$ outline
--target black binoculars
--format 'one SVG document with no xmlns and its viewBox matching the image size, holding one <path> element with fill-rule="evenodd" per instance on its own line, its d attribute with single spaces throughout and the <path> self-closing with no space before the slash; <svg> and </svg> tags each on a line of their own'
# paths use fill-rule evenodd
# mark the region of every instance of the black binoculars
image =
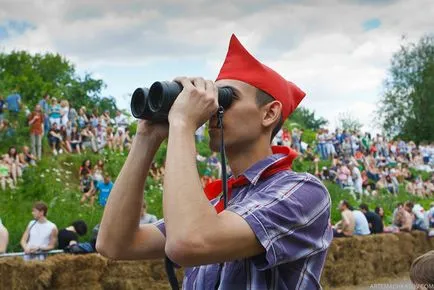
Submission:
<svg viewBox="0 0 434 290">
<path fill-rule="evenodd" d="M 132 95 L 131 104 L 131 110 L 132 114 L 135 118 L 148 120 L 156 122 L 160 122 L 167 121 L 170 109 L 183 88 L 181 84 L 177 82 L 172 82 L 164 81 L 162 82 L 154 82 L 149 89 L 147 88 L 137 88 Z M 232 102 L 233 96 L 233 90 L 229 87 L 218 87 L 218 104 L 225 109 L 229 108 Z"/>
</svg>

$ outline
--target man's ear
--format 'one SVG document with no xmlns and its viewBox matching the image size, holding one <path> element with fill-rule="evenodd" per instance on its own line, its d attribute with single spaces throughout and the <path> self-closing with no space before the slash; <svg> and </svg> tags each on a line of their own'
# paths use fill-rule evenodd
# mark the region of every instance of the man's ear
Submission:
<svg viewBox="0 0 434 290">
<path fill-rule="evenodd" d="M 282 108 L 282 104 L 278 101 L 273 101 L 263 106 L 263 114 L 262 125 L 265 127 L 270 127 L 270 125 L 273 129 L 275 125 L 279 122 L 281 115 Z"/>
</svg>

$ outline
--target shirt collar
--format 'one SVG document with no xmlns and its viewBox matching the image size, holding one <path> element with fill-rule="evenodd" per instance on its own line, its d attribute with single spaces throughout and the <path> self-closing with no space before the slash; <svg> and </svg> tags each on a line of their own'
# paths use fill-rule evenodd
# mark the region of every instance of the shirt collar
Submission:
<svg viewBox="0 0 434 290">
<path fill-rule="evenodd" d="M 282 154 L 278 153 L 280 154 L 273 154 L 260 161 L 259 161 L 246 170 L 243 174 L 252 185 L 256 185 L 260 177 L 264 171 L 280 160 L 286 157 L 286 154 Z"/>
</svg>

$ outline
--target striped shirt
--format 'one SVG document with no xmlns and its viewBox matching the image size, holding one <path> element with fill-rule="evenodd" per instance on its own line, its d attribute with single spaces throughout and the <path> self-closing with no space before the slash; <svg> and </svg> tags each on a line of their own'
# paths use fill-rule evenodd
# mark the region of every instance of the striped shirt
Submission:
<svg viewBox="0 0 434 290">
<path fill-rule="evenodd" d="M 272 165 L 286 156 L 280 154 L 274 154 L 257 163 L 245 171 L 244 175 L 251 184 L 242 187 L 233 189 L 231 198 L 228 203 L 227 209 L 240 215 L 250 226 L 265 250 L 262 254 L 242 260 L 231 261 L 221 264 L 204 265 L 186 269 L 183 284 L 184 289 L 321 289 L 320 278 L 324 265 L 328 249 L 333 237 L 332 229 L 329 222 L 331 213 L 331 201 L 329 193 L 323 184 L 313 175 L 306 173 L 296 173 L 292 171 L 282 171 L 264 180 L 259 179 L 261 174 Z M 164 221 L 160 220 L 155 224 L 165 236 Z"/>
</svg>

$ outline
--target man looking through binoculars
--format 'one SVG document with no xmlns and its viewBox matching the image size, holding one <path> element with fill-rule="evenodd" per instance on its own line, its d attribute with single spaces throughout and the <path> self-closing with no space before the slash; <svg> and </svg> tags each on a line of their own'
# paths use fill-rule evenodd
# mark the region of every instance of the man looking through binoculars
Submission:
<svg viewBox="0 0 434 290">
<path fill-rule="evenodd" d="M 176 78 L 183 88 L 170 110 L 167 124 L 140 120 L 130 153 L 108 199 L 98 236 L 97 249 L 104 256 L 115 259 L 152 259 L 168 257 L 178 265 L 186 267 L 183 289 L 317 289 L 321 288 L 319 283 L 328 248 L 332 239 L 332 231 L 329 223 L 331 202 L 327 190 L 318 179 L 309 174 L 300 174 L 289 170 L 296 153 L 287 147 L 272 147 L 270 143 L 285 119 L 298 105 L 305 95 L 300 89 L 258 61 L 246 51 L 236 37 L 232 36 L 227 56 L 216 82 L 199 78 Z M 210 148 L 214 151 L 220 151 L 221 133 L 216 115 L 218 108 L 218 87 L 232 87 L 234 95 L 230 107 L 225 111 L 223 120 L 224 144 L 233 176 L 228 183 L 228 207 L 224 209 L 218 195 L 221 191 L 222 183 L 216 183 L 203 191 L 196 165 L 195 130 L 209 120 Z M 154 156 L 160 145 L 168 137 L 163 199 L 164 219 L 154 224 L 139 226 L 145 179 Z"/>
</svg>

